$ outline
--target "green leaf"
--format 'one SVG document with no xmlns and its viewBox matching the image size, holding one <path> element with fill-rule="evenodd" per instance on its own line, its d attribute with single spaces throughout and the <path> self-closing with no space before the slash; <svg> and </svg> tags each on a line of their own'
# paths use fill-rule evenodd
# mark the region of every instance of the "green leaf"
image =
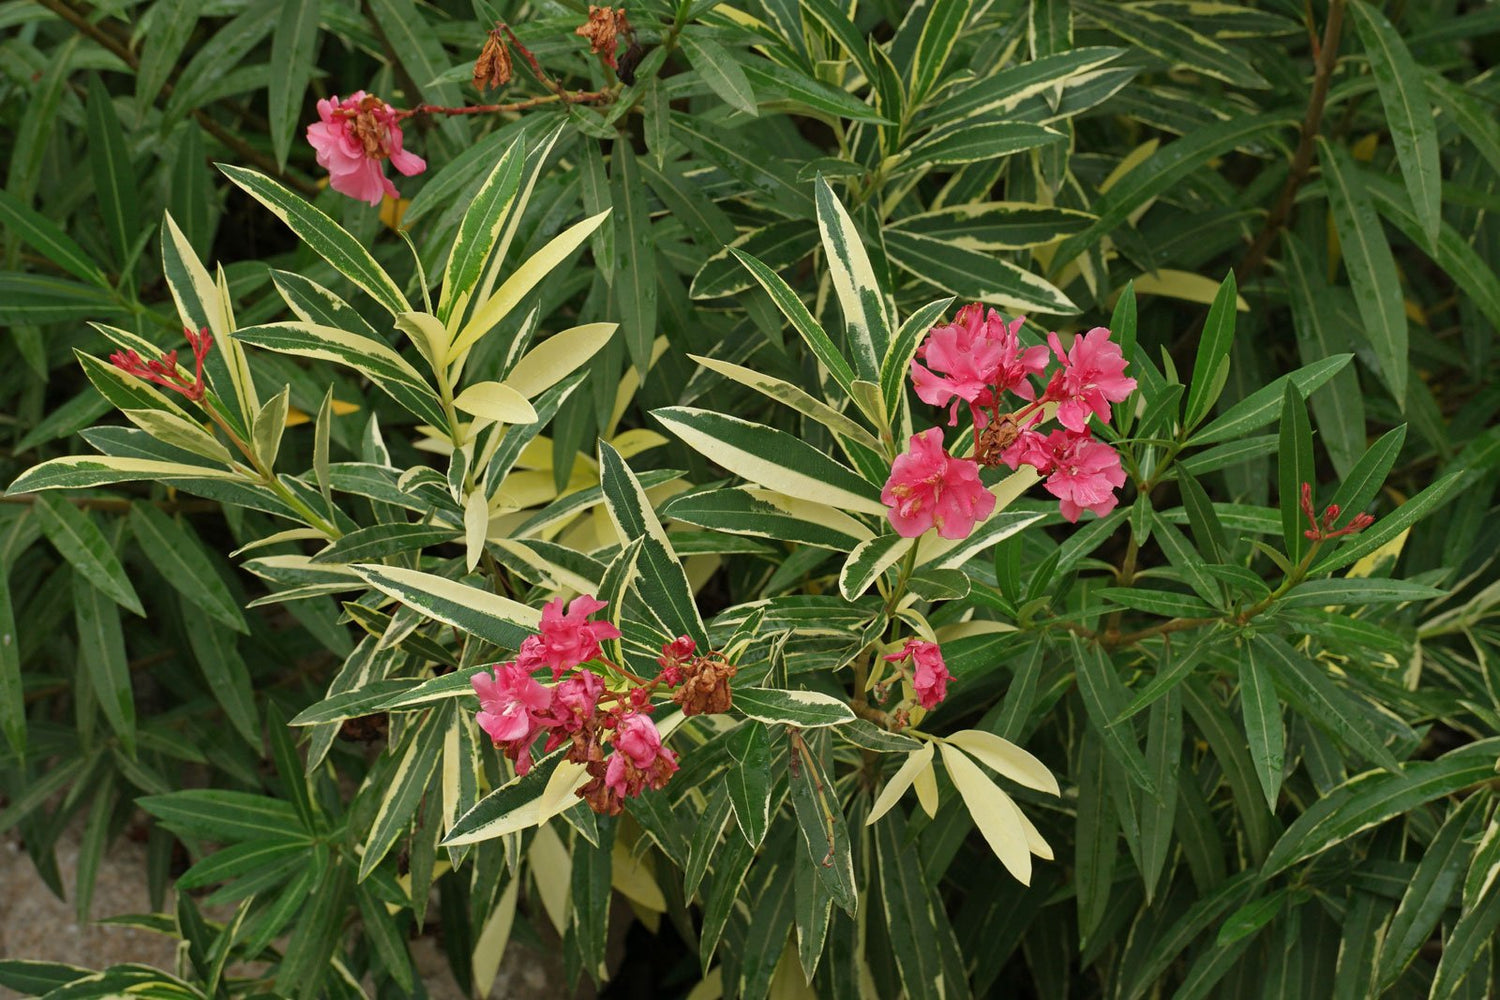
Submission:
<svg viewBox="0 0 1500 1000">
<path fill-rule="evenodd" d="M 356 564 L 351 567 L 366 583 L 417 611 L 503 648 L 518 649 L 522 641 L 536 630 L 541 615 L 535 609 L 492 593 L 432 574 L 409 569 L 368 564 Z"/>
<path fill-rule="evenodd" d="M 763 688 L 736 688 L 733 692 L 733 706 L 740 714 L 767 724 L 783 724 L 797 728 L 808 729 L 842 725 L 853 720 L 855 715 L 842 700 L 829 695 L 803 690 L 792 691 Z"/>
<path fill-rule="evenodd" d="M 1147 794 L 1157 794 L 1153 781 L 1129 722 L 1119 723 L 1115 722 L 1123 713 L 1125 691 L 1106 653 L 1097 644 L 1080 642 L 1076 636 L 1070 636 L 1075 662 L 1078 687 L 1090 723 L 1102 738 L 1106 751 Z"/>
<path fill-rule="evenodd" d="M 40 996 L 79 980 L 96 975 L 92 970 L 60 963 L 21 959 L 0 959 L 0 984 L 23 995 Z"/>
<path fill-rule="evenodd" d="M 1100 218 L 1092 227 L 1062 243 L 1052 263 L 1054 271 L 1097 243 L 1099 238 L 1110 233 L 1143 206 L 1181 182 L 1211 160 L 1261 137 L 1266 132 L 1293 125 L 1295 119 L 1281 112 L 1262 115 L 1242 115 L 1204 127 L 1161 148 L 1128 172 L 1090 207 Z"/>
<path fill-rule="evenodd" d="M 1278 500 L 1286 554 L 1291 562 L 1298 563 L 1311 543 L 1304 533 L 1309 527 L 1301 507 L 1302 484 L 1308 484 L 1315 492 L 1317 475 L 1312 447 L 1312 434 L 1303 397 L 1289 380 L 1284 391 L 1277 458 L 1278 476 Z M 1319 510 L 1314 495 L 1314 509 Z"/>
<path fill-rule="evenodd" d="M 1408 368 L 1408 330 L 1400 283 L 1393 256 L 1373 206 L 1361 180 L 1360 171 L 1343 148 L 1318 137 L 1318 149 L 1328 197 L 1345 264 L 1362 324 L 1361 328 L 1379 363 L 1379 373 L 1399 406 L 1404 406 Z"/>
<path fill-rule="evenodd" d="M 1309 573 L 1315 576 L 1330 572 L 1356 561 L 1392 540 L 1412 525 L 1446 503 L 1454 492 L 1467 481 L 1466 471 L 1460 470 L 1448 474 L 1434 482 L 1391 513 L 1378 519 L 1373 527 L 1368 528 L 1314 565 Z"/>
<path fill-rule="evenodd" d="M 461 309 L 484 270 L 519 192 L 527 147 L 523 133 L 511 143 L 474 195 L 462 219 L 445 267 L 437 318 L 445 324 L 449 323 L 455 309 Z"/>
<path fill-rule="evenodd" d="M 123 268 L 130 256 L 140 229 L 139 199 L 134 168 L 131 162 L 123 130 L 109 94 L 97 74 L 89 74 L 87 109 L 90 140 L 88 147 L 96 194 L 107 237 L 115 252 L 115 259 Z"/>
<path fill-rule="evenodd" d="M 16 236 L 54 264 L 84 281 L 107 289 L 109 282 L 97 264 L 77 243 L 50 220 L 32 209 L 8 191 L 0 188 L 0 224 L 6 232 Z"/>
<path fill-rule="evenodd" d="M 863 542 L 850 553 L 839 575 L 839 590 L 846 600 L 853 602 L 857 600 L 891 567 L 914 547 L 914 539 L 892 534 L 882 534 Z"/>
<path fill-rule="evenodd" d="M 643 377 L 650 363 L 652 347 L 658 328 L 657 252 L 646 201 L 646 189 L 630 142 L 621 140 L 614 143 L 611 166 L 611 200 L 620 209 L 614 220 L 618 261 L 611 287 L 618 305 L 627 349 L 636 369 Z"/>
<path fill-rule="evenodd" d="M 313 563 L 346 564 L 379 560 L 391 555 L 420 549 L 454 540 L 461 532 L 457 526 L 442 523 L 422 524 L 402 522 L 394 522 L 367 526 L 345 534 L 312 557 Z"/>
<path fill-rule="evenodd" d="M 245 634 L 250 633 L 243 614 L 204 548 L 204 544 L 189 527 L 166 514 L 153 504 L 138 502 L 131 506 L 129 515 L 132 531 L 142 550 L 163 576 L 187 601 L 230 629 Z"/>
<path fill-rule="evenodd" d="M 1104 587 L 1094 593 L 1116 604 L 1154 614 L 1172 617 L 1193 618 L 1212 616 L 1215 612 L 1212 607 L 1192 596 L 1172 592 L 1132 587 Z"/>
<path fill-rule="evenodd" d="M 65 500 L 48 495 L 38 496 L 33 508 L 43 533 L 80 576 L 110 599 L 143 617 L 144 610 L 112 546 L 87 512 Z"/>
<path fill-rule="evenodd" d="M 1338 322 L 1326 283 L 1313 264 L 1309 251 L 1295 235 L 1289 232 L 1284 234 L 1286 271 L 1299 353 L 1302 361 L 1309 364 L 1335 354 L 1338 348 L 1349 346 L 1347 336 L 1336 326 Z M 1336 471 L 1343 475 L 1353 466 L 1366 441 L 1364 398 L 1354 368 L 1346 368 L 1335 375 L 1326 388 L 1309 397 L 1321 439 Z"/>
<path fill-rule="evenodd" d="M 262 204 L 291 229 L 307 247 L 320 256 L 393 315 L 411 311 L 411 306 L 394 281 L 380 266 L 362 243 L 323 212 L 275 181 L 253 170 L 220 163 L 218 168 L 233 182 Z"/>
<path fill-rule="evenodd" d="M 818 222 L 832 283 L 843 313 L 848 342 L 855 359 L 855 370 L 862 379 L 878 383 L 880 363 L 889 346 L 894 325 L 888 304 L 852 220 L 825 180 L 820 177 L 815 185 Z"/>
<path fill-rule="evenodd" d="M 1180 690 L 1174 689 L 1152 706 L 1148 727 L 1146 759 L 1157 794 L 1142 801 L 1140 820 L 1140 861 L 1148 904 L 1154 897 L 1174 843 L 1173 830 L 1178 809 L 1178 778 L 1183 756 L 1182 700 Z"/>
<path fill-rule="evenodd" d="M 756 721 L 748 721 L 730 733 L 725 739 L 730 761 L 726 774 L 726 785 L 740 831 L 752 847 L 759 848 L 769 825 L 773 781 L 771 773 L 772 748 L 769 726 Z"/>
<path fill-rule="evenodd" d="M 0 560 L 0 728 L 4 733 L 7 743 L 17 758 L 24 759 L 27 746 L 25 705 L 22 682 L 19 643 L 8 566 Z"/>
<path fill-rule="evenodd" d="M 1361 754 L 1368 760 L 1390 770 L 1397 770 L 1398 764 L 1391 752 L 1372 732 L 1355 696 L 1347 693 L 1329 678 L 1323 668 L 1292 647 L 1279 636 L 1262 633 L 1254 636 L 1255 649 L 1268 667 L 1277 687 L 1288 701 L 1310 722 Z"/>
<path fill-rule="evenodd" d="M 189 836 L 229 843 L 254 840 L 277 839 L 310 835 L 301 829 L 294 809 L 290 803 L 257 794 L 219 789 L 190 789 L 142 797 L 136 803 L 170 828 Z"/>
<path fill-rule="evenodd" d="M 1190 432 L 1207 415 L 1221 392 L 1227 378 L 1230 348 L 1233 342 L 1238 293 L 1234 274 L 1232 270 L 1223 281 L 1210 309 L 1203 332 L 1200 337 L 1185 405 L 1184 428 Z"/>
<path fill-rule="evenodd" d="M 885 247 L 893 262 L 915 276 L 948 291 L 1014 312 L 1039 312 L 1060 315 L 1076 314 L 1080 310 L 1062 291 L 1041 277 L 989 252 L 970 249 L 961 244 L 893 228 L 884 232 Z"/>
<path fill-rule="evenodd" d="M 18 272 L 0 272 L 0 324 L 15 326 L 81 320 L 119 311 L 113 295 L 100 287 L 46 275 Z"/>
<path fill-rule="evenodd" d="M 1468 743 L 1433 760 L 1407 762 L 1391 772 L 1371 771 L 1355 776 L 1335 790 L 1312 803 L 1285 831 L 1266 859 L 1260 876 L 1267 878 L 1379 824 L 1494 777 L 1500 737 Z"/>
<path fill-rule="evenodd" d="M 1441 174 L 1436 129 L 1419 66 L 1396 29 L 1381 11 L 1362 0 L 1352 0 L 1349 6 L 1368 59 L 1385 114 L 1385 119 L 1408 193 L 1429 243 L 1436 243 L 1441 220 Z"/>
<path fill-rule="evenodd" d="M 1057 91 L 1070 80 L 1089 74 L 1122 55 L 1126 50 L 1112 47 L 1090 46 L 1070 48 L 1044 55 L 1027 62 L 1011 64 L 969 86 L 955 88 L 935 107 L 923 115 L 935 127 L 1009 113 L 1028 99 Z"/>
<path fill-rule="evenodd" d="M 280 0 L 279 23 L 272 35 L 268 102 L 271 139 L 278 168 L 284 169 L 291 144 L 301 125 L 300 113 L 308 84 L 312 76 L 319 38 L 319 17 L 321 5 L 317 0 Z"/>
<path fill-rule="evenodd" d="M 291 726 L 313 726 L 360 717 L 384 710 L 413 694 L 425 684 L 413 678 L 390 678 L 365 682 L 354 689 L 335 692 L 305 709 L 287 723 Z M 467 685 L 469 674 L 465 673 L 462 680 Z M 452 678 L 458 674 L 443 675 Z"/>
<path fill-rule="evenodd" d="M 112 729 L 120 739 L 128 755 L 134 758 L 136 738 L 136 718 L 130 674 L 118 608 L 107 595 L 91 584 L 83 574 L 75 573 L 73 577 L 73 602 L 79 641 L 79 655 L 94 690 L 96 699 Z"/>
<path fill-rule="evenodd" d="M 416 724 L 407 726 L 401 745 L 395 752 L 398 762 L 394 771 L 386 778 L 380 804 L 365 840 L 358 870 L 358 881 L 365 881 L 409 825 L 423 796 L 431 793 L 430 787 L 448 731 L 453 709 L 451 701 L 445 701 Z"/>
<path fill-rule="evenodd" d="M 809 110 L 828 121 L 838 120 L 878 124 L 890 124 L 879 112 L 845 91 L 830 86 L 800 72 L 777 64 L 765 59 L 751 58 L 740 66 L 748 82 L 762 103 L 787 102 Z"/>
<path fill-rule="evenodd" d="M 707 410 L 685 407 L 669 407 L 653 410 L 653 415 L 686 443 L 722 467 L 750 481 L 776 491 L 852 512 L 884 514 L 887 507 L 878 500 L 878 489 L 847 466 L 843 466 L 803 440 L 776 429 Z"/>
<path fill-rule="evenodd" d="M 1242 648 L 1239 669 L 1241 710 L 1247 736 L 1250 754 L 1270 811 L 1275 811 L 1285 766 L 1285 734 L 1280 707 L 1269 670 L 1262 664 L 1252 648 Z"/>
<path fill-rule="evenodd" d="M 346 331 L 311 323 L 290 321 L 242 328 L 234 336 L 243 342 L 288 354 L 337 362 L 365 375 L 387 394 L 420 419 L 441 428 L 447 428 L 447 420 L 436 392 L 426 381 L 420 372 L 385 343 Z"/>
<path fill-rule="evenodd" d="M 1380 944 L 1376 981 L 1378 990 L 1383 991 L 1395 983 L 1433 933 L 1455 899 L 1469 859 L 1468 839 L 1474 834 L 1483 815 L 1483 796 L 1475 795 L 1467 798 L 1452 811 L 1423 853 Z"/>
<path fill-rule="evenodd" d="M 951 54 L 963 31 L 973 8 L 973 0 L 938 0 L 926 14 L 907 78 L 910 104 L 914 107 L 919 106 L 934 91 Z"/>
<path fill-rule="evenodd" d="M 938 165 L 951 165 L 993 160 L 1066 141 L 1067 135 L 1052 128 L 1032 123 L 1000 121 L 958 125 L 947 131 L 932 134 L 910 147 L 898 170 L 918 169 Z"/>
<path fill-rule="evenodd" d="M 756 117 L 758 113 L 755 94 L 744 72 L 730 52 L 706 35 L 698 34 L 696 27 L 690 25 L 678 37 L 693 68 L 712 91 L 733 108 L 751 117 Z"/>
<path fill-rule="evenodd" d="M 1468 995 L 1482 995 L 1486 987 L 1482 956 L 1486 948 L 1493 948 L 1496 931 L 1500 924 L 1500 889 L 1492 889 L 1472 908 L 1465 911 L 1454 924 L 1443 945 L 1442 954 L 1429 996 L 1438 1000 L 1459 996 L 1459 990 L 1466 984 L 1477 984 L 1478 992 Z"/>
<path fill-rule="evenodd" d="M 1082 230 L 1095 220 L 1095 216 L 1081 210 L 1019 202 L 983 202 L 952 205 L 901 218 L 893 223 L 891 230 L 905 232 L 959 245 L 977 251 L 1019 250 L 1045 245 Z"/>
<path fill-rule="evenodd" d="M 794 291 L 772 270 L 753 256 L 731 247 L 730 251 L 751 273 L 802 337 L 817 358 L 844 390 L 852 396 L 852 385 L 856 376 L 849 364 Z"/>
<path fill-rule="evenodd" d="M 248 668 L 238 651 L 234 635 L 209 621 L 192 625 L 187 629 L 190 644 L 212 696 L 223 708 L 231 724 L 257 754 L 261 751 L 262 742 L 260 721 L 257 712 L 252 679 Z"/>
<path fill-rule="evenodd" d="M 28 469 L 10 485 L 6 495 L 12 495 L 58 489 L 81 489 L 129 481 L 158 481 L 170 483 L 186 480 L 231 480 L 239 477 L 228 470 L 131 457 L 88 455 L 79 455 L 54 459 Z"/>
<path fill-rule="evenodd" d="M 878 873 L 881 899 L 892 951 L 908 998 L 912 1000 L 940 1000 L 950 994 L 943 977 L 943 968 L 936 944 L 936 905 L 921 867 L 917 853 L 908 847 L 905 825 L 900 812 L 896 810 L 875 826 L 874 837 L 878 861 L 875 868 Z"/>
<path fill-rule="evenodd" d="M 1284 404 L 1287 384 L 1293 385 L 1304 399 L 1349 364 L 1353 354 L 1344 353 L 1304 366 L 1289 374 L 1281 376 L 1232 405 L 1190 438 L 1189 445 L 1198 446 L 1239 438 L 1272 422 L 1280 412 Z M 1206 470 L 1194 467 L 1195 475 Z"/>
<path fill-rule="evenodd" d="M 1332 578 L 1304 581 L 1293 588 L 1279 602 L 1279 607 L 1322 607 L 1332 605 L 1366 605 L 1378 603 L 1400 603 L 1431 600 L 1445 595 L 1446 591 L 1405 580 L 1355 578 Z"/>
<path fill-rule="evenodd" d="M 805 848 L 813 861 L 819 880 L 839 906 L 852 915 L 859 901 L 848 825 L 839 796 L 822 760 L 809 739 L 792 732 L 790 739 L 789 781 L 794 810 Z"/>
<path fill-rule="evenodd" d="M 930 330 L 937 324 L 953 301 L 953 297 L 949 296 L 931 302 L 915 311 L 902 323 L 881 364 L 880 379 L 881 395 L 884 401 L 887 422 L 896 425 L 906 399 L 905 388 L 911 362 Z"/>
<path fill-rule="evenodd" d="M 662 508 L 662 516 L 712 529 L 847 552 L 872 537 L 870 530 L 853 517 L 835 508 L 781 493 L 748 487 L 710 489 L 677 495 Z"/>
<path fill-rule="evenodd" d="M 1146 3 L 1117 4 L 1075 0 L 1076 9 L 1107 30 L 1177 67 L 1182 67 L 1235 86 L 1247 88 L 1266 88 L 1271 85 L 1251 66 L 1251 60 L 1192 28 L 1188 23 L 1165 12 L 1159 13 Z"/>
</svg>

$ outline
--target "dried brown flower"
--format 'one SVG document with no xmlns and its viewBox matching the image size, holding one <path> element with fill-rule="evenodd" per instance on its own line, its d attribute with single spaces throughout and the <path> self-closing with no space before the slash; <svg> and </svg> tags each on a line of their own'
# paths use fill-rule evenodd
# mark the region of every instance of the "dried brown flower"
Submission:
<svg viewBox="0 0 1500 1000">
<path fill-rule="evenodd" d="M 715 652 L 694 658 L 683 665 L 684 678 L 680 689 L 675 692 L 672 700 L 681 706 L 685 715 L 726 713 L 732 705 L 730 682 L 737 672 L 737 667 L 727 661 L 721 654 Z"/>
<path fill-rule="evenodd" d="M 506 44 L 504 32 L 497 28 L 490 31 L 481 52 L 474 65 L 473 74 L 473 85 L 481 94 L 490 89 L 504 87 L 511 79 L 513 71 L 510 53 Z"/>
<path fill-rule="evenodd" d="M 629 40 L 634 33 L 623 8 L 602 7 L 590 5 L 587 22 L 576 29 L 575 34 L 589 40 L 592 53 L 600 57 L 602 62 L 613 70 L 618 68 L 616 53 L 619 37 L 624 36 Z"/>
</svg>

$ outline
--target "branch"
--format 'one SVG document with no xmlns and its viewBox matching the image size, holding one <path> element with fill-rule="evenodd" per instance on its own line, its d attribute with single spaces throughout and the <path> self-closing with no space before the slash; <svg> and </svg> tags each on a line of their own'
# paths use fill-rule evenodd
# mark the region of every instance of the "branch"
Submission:
<svg viewBox="0 0 1500 1000">
<path fill-rule="evenodd" d="M 1320 130 L 1331 78 L 1336 65 L 1345 4 L 1345 0 L 1331 0 L 1328 18 L 1321 43 L 1314 43 L 1315 69 L 1311 96 L 1289 172 L 1278 199 L 1235 272 L 1239 282 L 1243 284 L 1263 266 L 1271 245 L 1289 219 L 1296 195 L 1310 173 L 1314 152 L 1315 140 Z"/>
</svg>

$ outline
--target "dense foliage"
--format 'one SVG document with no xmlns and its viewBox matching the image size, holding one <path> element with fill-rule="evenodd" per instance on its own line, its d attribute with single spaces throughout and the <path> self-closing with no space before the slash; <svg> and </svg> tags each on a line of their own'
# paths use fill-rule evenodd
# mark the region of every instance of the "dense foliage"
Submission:
<svg viewBox="0 0 1500 1000">
<path fill-rule="evenodd" d="M 39 874 L 87 920 L 98 861 L 116 836 L 146 837 L 154 912 L 126 919 L 183 941 L 175 976 L 134 966 L 94 973 L 5 956 L 0 985 L 55 996 L 421 995 L 405 942 L 437 927 L 459 984 L 485 993 L 511 940 L 560 950 L 569 978 L 607 979 L 612 925 L 634 919 L 664 939 L 659 996 L 1488 996 L 1499 992 L 1500 577 L 1497 572 L 1500 82 L 1491 71 L 1500 6 L 1460 2 L 1107 0 L 644 0 L 623 18 L 576 3 L 253 0 L 0 3 L 4 55 L 0 415 L 0 831 L 17 830 Z M 1018 370 L 956 374 L 979 329 Z M 77 882 L 63 884 L 54 847 L 69 828 L 81 831 Z"/>
</svg>

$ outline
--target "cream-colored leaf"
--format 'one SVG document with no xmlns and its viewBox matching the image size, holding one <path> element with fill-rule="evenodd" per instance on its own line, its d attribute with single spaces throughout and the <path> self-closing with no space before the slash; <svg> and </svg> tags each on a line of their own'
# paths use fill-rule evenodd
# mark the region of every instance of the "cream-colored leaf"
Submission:
<svg viewBox="0 0 1500 1000">
<path fill-rule="evenodd" d="M 583 765 L 564 759 L 559 763 L 550 776 L 542 794 L 536 802 L 537 822 L 544 823 L 578 802 L 574 792 L 588 781 L 588 775 Z"/>
<path fill-rule="evenodd" d="M 409 311 L 397 314 L 394 323 L 398 331 L 407 335 L 435 372 L 440 368 L 447 355 L 449 333 L 438 318 L 426 312 Z"/>
<path fill-rule="evenodd" d="M 446 360 L 450 364 L 469 350 L 484 336 L 494 329 L 526 294 L 561 264 L 598 226 L 609 214 L 607 210 L 577 223 L 557 236 L 523 263 L 503 284 L 476 309 L 450 346 Z"/>
<path fill-rule="evenodd" d="M 1214 302 L 1220 287 L 1220 283 L 1203 276 L 1184 271 L 1171 269 L 1159 269 L 1154 272 L 1139 275 L 1132 280 L 1136 294 L 1153 294 L 1208 305 Z M 1236 311 L 1249 311 L 1248 301 L 1241 296 L 1236 297 Z"/>
<path fill-rule="evenodd" d="M 939 798 L 936 780 L 936 771 L 934 767 L 929 767 L 918 773 L 913 783 L 913 787 L 920 805 L 929 818 L 935 818 L 939 804 Z"/>
<path fill-rule="evenodd" d="M 905 792 L 914 782 L 919 774 L 931 771 L 934 752 L 932 743 L 924 742 L 921 748 L 908 754 L 907 759 L 890 779 L 877 797 L 866 820 L 866 826 L 871 825 L 892 808 Z"/>
<path fill-rule="evenodd" d="M 476 489 L 466 498 L 464 513 L 466 552 L 466 564 L 469 572 L 473 572 L 482 554 L 489 521 L 489 511 L 488 502 L 482 489 Z"/>
<path fill-rule="evenodd" d="M 520 878 L 512 878 L 503 891 L 497 905 L 486 920 L 476 942 L 471 961 L 475 989 L 478 996 L 489 996 L 495 980 L 513 928 L 520 882 Z"/>
<path fill-rule="evenodd" d="M 518 361 L 504 383 L 526 398 L 533 398 L 560 381 L 590 359 L 610 339 L 619 325 L 613 323 L 590 323 L 564 330 L 539 343 Z"/>
<path fill-rule="evenodd" d="M 813 419 L 846 438 L 856 441 L 877 452 L 881 451 L 881 444 L 869 431 L 853 419 L 811 395 L 801 388 L 790 383 L 739 365 L 716 359 L 690 354 L 690 358 L 702 366 L 778 401 Z"/>
<path fill-rule="evenodd" d="M 965 730 L 946 737 L 947 741 L 958 746 L 998 773 L 1021 785 L 1056 796 L 1060 795 L 1060 789 L 1055 777 L 1038 759 L 1022 748 L 992 733 L 978 730 Z"/>
<path fill-rule="evenodd" d="M 539 419 L 527 397 L 508 384 L 491 381 L 474 383 L 462 391 L 453 401 L 455 407 L 463 412 L 499 423 L 514 424 L 533 424 Z"/>
<path fill-rule="evenodd" d="M 1032 870 L 1031 853 L 1025 828 L 1019 817 L 1019 811 L 1004 792 L 988 778 L 978 766 L 953 745 L 945 743 L 940 747 L 944 763 L 976 825 L 997 857 L 1010 873 L 1025 886 L 1030 884 Z"/>
<path fill-rule="evenodd" d="M 651 871 L 621 839 L 616 838 L 612 850 L 611 885 L 629 899 L 649 910 L 665 913 L 667 909 L 666 900 Z"/>
<path fill-rule="evenodd" d="M 622 459 L 630 459 L 636 455 L 668 443 L 670 439 L 655 431 L 644 428 L 635 428 L 619 433 L 612 438 L 609 443 L 620 455 Z"/>
<path fill-rule="evenodd" d="M 537 828 L 529 853 L 529 869 L 536 883 L 544 908 L 558 933 L 563 934 L 566 924 L 566 908 L 570 890 L 572 858 L 556 833 L 548 824 Z"/>
</svg>

